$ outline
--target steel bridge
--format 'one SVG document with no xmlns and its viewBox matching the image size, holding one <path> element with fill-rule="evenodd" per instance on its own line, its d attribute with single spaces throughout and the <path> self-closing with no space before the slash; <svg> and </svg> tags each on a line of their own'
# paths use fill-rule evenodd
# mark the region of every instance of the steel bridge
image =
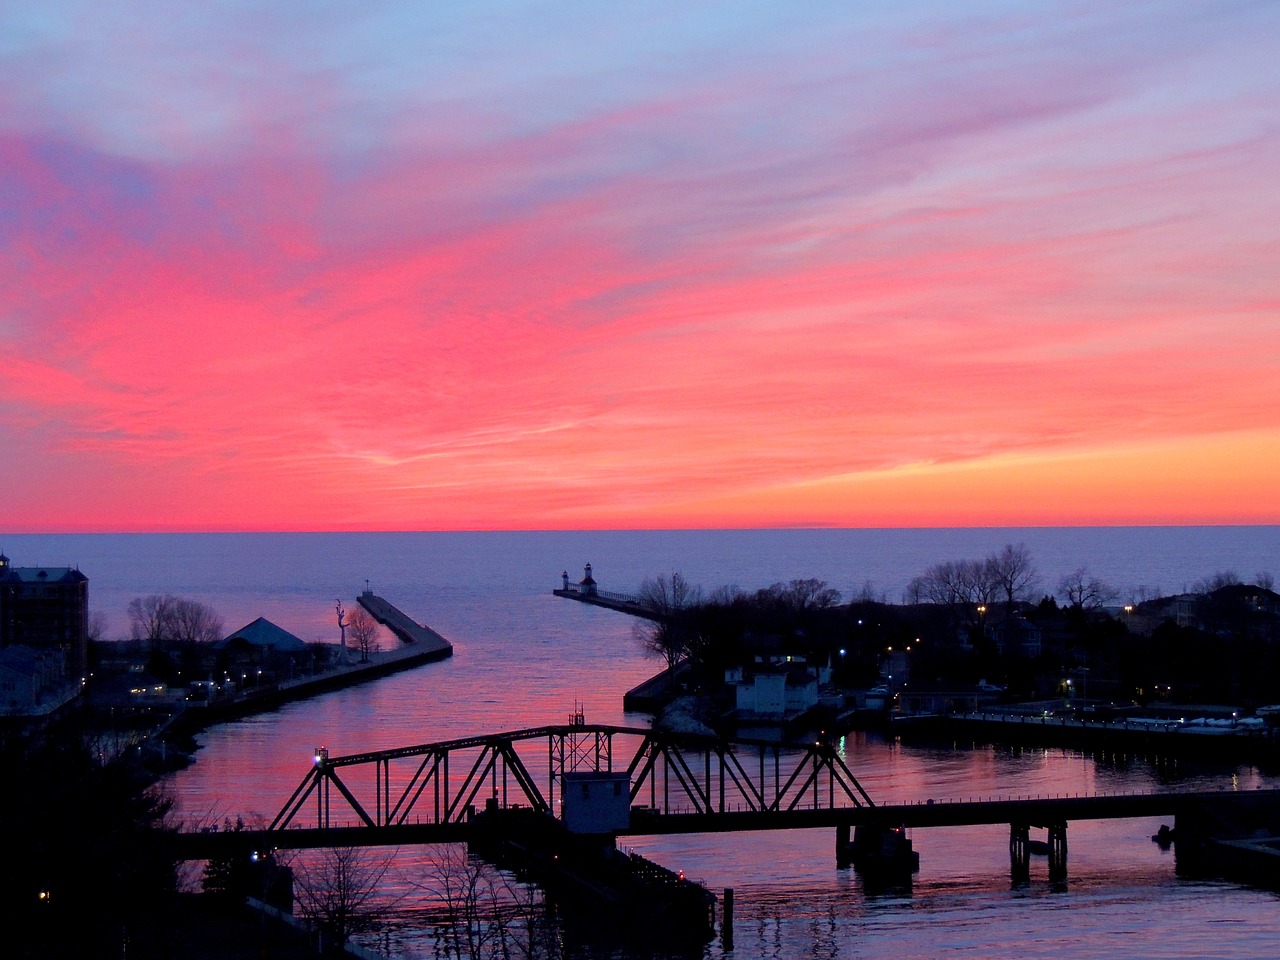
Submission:
<svg viewBox="0 0 1280 960">
<path fill-rule="evenodd" d="M 626 772 L 632 806 L 641 818 L 654 814 L 726 815 L 731 813 L 765 815 L 800 811 L 875 807 L 834 746 L 822 741 L 800 745 L 669 733 L 650 729 L 587 724 L 575 716 L 570 723 L 336 757 L 318 747 L 312 766 L 270 825 L 270 831 L 302 828 L 327 829 L 344 825 L 375 829 L 413 825 L 465 824 L 478 808 L 526 809 L 554 815 L 564 795 L 566 774 Z"/>
<path fill-rule="evenodd" d="M 267 829 L 228 833 L 179 834 L 173 842 L 180 858 L 204 859 L 262 849 L 470 842 L 499 820 L 514 832 L 542 830 L 564 812 L 566 789 L 576 788 L 575 776 L 596 774 L 620 791 L 625 784 L 624 821 L 608 828 L 615 835 L 671 834 L 835 827 L 837 865 L 852 863 L 851 828 L 865 829 L 870 838 L 913 828 L 1009 823 L 1011 865 L 1015 879 L 1028 875 L 1031 826 L 1048 830 L 1051 879 L 1065 877 L 1068 821 L 1174 815 L 1180 836 L 1200 827 L 1207 809 L 1280 809 L 1280 791 L 1207 791 L 1061 797 L 994 797 L 983 800 L 875 804 L 831 742 L 795 744 L 672 733 L 650 729 L 586 724 L 578 713 L 568 723 L 341 756 L 318 747 L 307 773 Z"/>
</svg>

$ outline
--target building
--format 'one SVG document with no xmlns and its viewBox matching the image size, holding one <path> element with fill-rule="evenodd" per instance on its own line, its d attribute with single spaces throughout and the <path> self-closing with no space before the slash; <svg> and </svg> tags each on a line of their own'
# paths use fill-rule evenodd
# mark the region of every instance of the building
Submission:
<svg viewBox="0 0 1280 960">
<path fill-rule="evenodd" d="M 77 569 L 66 567 L 14 567 L 7 556 L 0 552 L 0 650 L 22 645 L 44 653 L 55 651 L 60 652 L 67 679 L 77 682 L 86 675 L 88 640 L 88 578 Z"/>
<path fill-rule="evenodd" d="M 219 657 L 222 669 L 230 673 L 238 682 L 256 685 L 262 682 L 264 671 L 274 680 L 289 679 L 314 651 L 304 641 L 265 618 L 260 617 L 231 633 L 213 646 Z"/>
<path fill-rule="evenodd" d="M 1041 655 L 1043 643 L 1043 633 L 1040 627 L 1019 614 L 989 624 L 986 632 L 1002 654 L 1014 654 L 1033 658 Z"/>
<path fill-rule="evenodd" d="M 0 649 L 0 716 L 29 718 L 45 714 L 62 705 L 67 699 L 65 668 L 60 651 L 45 651 L 21 645 Z"/>
<path fill-rule="evenodd" d="M 819 682 L 829 681 L 829 670 L 816 671 L 808 667 L 801 658 L 777 658 L 768 664 L 762 661 L 749 668 L 733 667 L 726 670 L 725 681 L 734 689 L 735 708 L 742 717 L 781 720 L 795 717 L 816 706 L 819 700 Z"/>
</svg>

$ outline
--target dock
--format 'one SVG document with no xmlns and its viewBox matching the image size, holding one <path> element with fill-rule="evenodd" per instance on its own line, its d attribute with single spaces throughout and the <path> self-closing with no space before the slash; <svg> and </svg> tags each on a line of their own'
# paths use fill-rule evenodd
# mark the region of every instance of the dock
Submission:
<svg viewBox="0 0 1280 960">
<path fill-rule="evenodd" d="M 891 736 L 920 741 L 953 741 L 959 739 L 997 743 L 1025 744 L 1160 755 L 1208 755 L 1254 761 L 1275 756 L 1278 744 L 1276 730 L 1252 719 L 1228 721 L 1221 725 L 1210 725 L 1203 720 L 1186 721 L 1135 717 L 1104 719 L 1067 715 L 1028 715 L 990 712 L 900 717 L 891 719 L 888 729 Z"/>
<path fill-rule="evenodd" d="M 608 609 L 653 621 L 660 621 L 664 619 L 664 615 L 635 595 L 619 593 L 601 590 L 593 577 L 591 563 L 585 565 L 583 579 L 577 583 L 570 582 L 568 571 L 562 572 L 562 587 L 553 590 L 553 595 Z"/>
<path fill-rule="evenodd" d="M 378 623 L 386 627 L 406 645 L 410 645 L 424 658 L 421 662 L 450 657 L 453 652 L 452 644 L 434 630 L 413 620 L 388 601 L 366 589 L 357 599 L 361 606 L 371 614 Z"/>
</svg>

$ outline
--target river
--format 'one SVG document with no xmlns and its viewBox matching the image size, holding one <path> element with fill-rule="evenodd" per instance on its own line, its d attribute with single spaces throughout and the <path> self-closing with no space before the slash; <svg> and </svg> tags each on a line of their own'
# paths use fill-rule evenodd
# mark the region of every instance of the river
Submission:
<svg viewBox="0 0 1280 960">
<path fill-rule="evenodd" d="M 105 535 L 9 536 L 1 546 L 17 565 L 76 563 L 90 578 L 91 607 L 104 613 L 114 634 L 126 631 L 124 608 L 132 596 L 170 591 L 217 607 L 232 628 L 263 615 L 308 641 L 336 639 L 334 599 L 349 603 L 366 584 L 455 644 L 451 659 L 202 733 L 197 763 L 167 780 L 185 816 L 199 820 L 253 812 L 271 818 L 304 774 L 317 744 L 342 754 L 563 721 L 579 703 L 590 722 L 642 725 L 648 718 L 623 714 L 622 693 L 658 668 L 640 656 L 628 617 L 551 596 L 564 569 L 576 580 L 586 560 L 604 589 L 632 591 L 644 576 L 677 571 L 708 589 L 727 583 L 750 589 L 795 577 L 821 577 L 849 596 L 865 587 L 896 601 L 909 578 L 941 560 L 980 556 L 1013 541 L 1029 545 L 1048 593 L 1060 576 L 1081 565 L 1124 591 L 1144 585 L 1171 592 L 1219 570 L 1234 569 L 1244 577 L 1280 567 L 1276 527 L 989 530 L 648 532 L 644 533 Z M 836 870 L 831 831 L 629 839 L 626 845 L 719 891 L 736 890 L 735 951 L 708 944 L 706 957 L 831 957 L 1274 957 L 1280 940 L 1280 912 L 1275 894 L 1227 884 L 1180 881 L 1172 858 L 1149 840 L 1159 821 L 1072 823 L 1068 882 L 1051 886 L 1043 860 L 1033 863 L 1032 883 L 1015 889 L 1009 881 L 1007 828 L 955 828 L 916 832 L 922 867 L 909 893 L 867 891 L 855 872 Z M 876 801 L 1203 787 L 1251 788 L 1279 783 L 1272 772 L 1243 767 L 1159 763 L 1145 757 L 1094 758 L 1063 750 L 923 749 L 853 735 L 843 744 L 847 762 Z M 407 957 L 435 957 L 427 898 L 404 880 L 404 896 L 379 944 Z M 407 870 L 426 870 L 431 852 L 402 855 Z M 582 956 L 643 956 L 642 952 L 591 947 Z"/>
</svg>

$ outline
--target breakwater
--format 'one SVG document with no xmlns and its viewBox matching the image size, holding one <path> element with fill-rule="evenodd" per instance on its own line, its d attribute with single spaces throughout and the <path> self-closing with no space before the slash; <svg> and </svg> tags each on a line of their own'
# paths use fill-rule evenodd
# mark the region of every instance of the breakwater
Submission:
<svg viewBox="0 0 1280 960">
<path fill-rule="evenodd" d="M 443 659 L 453 655 L 452 644 L 434 630 L 413 620 L 385 599 L 366 590 L 356 599 L 379 623 L 386 627 L 403 642 L 425 657 L 425 661 Z"/>
<path fill-rule="evenodd" d="M 165 726 L 165 732 L 188 734 L 216 724 L 276 709 L 283 704 L 370 681 L 450 657 L 453 652 L 452 644 L 435 631 L 414 621 L 386 600 L 367 592 L 357 599 L 372 615 L 395 634 L 402 644 L 391 650 L 370 652 L 364 660 L 353 662 L 354 651 L 345 651 L 335 665 L 324 671 L 239 692 L 233 696 L 207 701 L 194 701 L 184 704 Z"/>
</svg>

